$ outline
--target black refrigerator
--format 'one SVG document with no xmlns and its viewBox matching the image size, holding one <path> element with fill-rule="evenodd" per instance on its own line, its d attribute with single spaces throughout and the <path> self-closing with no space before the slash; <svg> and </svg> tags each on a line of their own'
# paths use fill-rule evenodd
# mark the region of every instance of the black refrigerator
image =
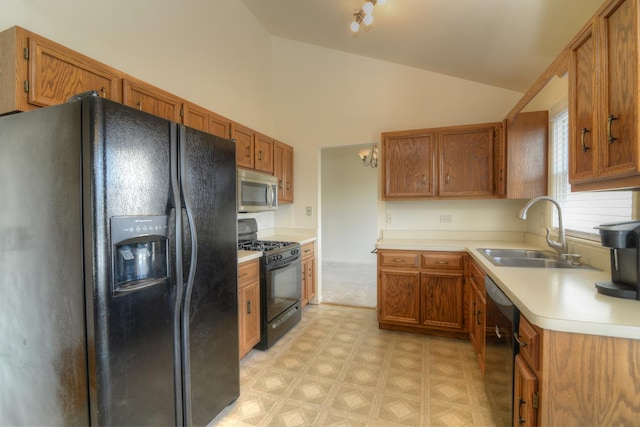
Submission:
<svg viewBox="0 0 640 427">
<path fill-rule="evenodd" d="M 93 96 L 85 96 L 61 105 L 0 118 L 0 425 L 205 425 L 239 396 L 235 143 Z"/>
</svg>

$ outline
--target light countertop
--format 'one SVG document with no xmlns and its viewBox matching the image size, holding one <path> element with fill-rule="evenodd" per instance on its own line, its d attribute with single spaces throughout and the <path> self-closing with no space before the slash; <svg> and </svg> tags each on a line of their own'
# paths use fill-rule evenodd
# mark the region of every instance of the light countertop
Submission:
<svg viewBox="0 0 640 427">
<path fill-rule="evenodd" d="M 523 241 L 439 240 L 425 239 L 383 238 L 377 242 L 376 247 L 380 249 L 435 251 L 466 251 L 484 270 L 514 303 L 525 317 L 534 324 L 544 329 L 576 333 L 627 338 L 640 339 L 640 301 L 617 298 L 599 294 L 595 287 L 595 281 L 611 281 L 610 272 L 586 269 L 555 269 L 508 267 L 495 266 L 476 249 L 483 248 L 509 248 L 550 249 L 537 247 Z"/>
</svg>

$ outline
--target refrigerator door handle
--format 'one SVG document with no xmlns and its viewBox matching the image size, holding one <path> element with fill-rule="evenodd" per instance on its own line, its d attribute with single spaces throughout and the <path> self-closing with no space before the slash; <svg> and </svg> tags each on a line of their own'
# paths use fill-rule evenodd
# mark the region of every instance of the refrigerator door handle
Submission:
<svg viewBox="0 0 640 427">
<path fill-rule="evenodd" d="M 175 124 L 171 124 L 170 134 L 171 144 L 171 200 L 173 205 L 171 212 L 175 220 L 175 239 L 174 243 L 175 257 L 174 275 L 175 285 L 175 294 L 173 318 L 173 339 L 174 343 L 173 347 L 174 359 L 174 390 L 176 402 L 176 426 L 184 426 L 183 401 L 182 358 L 181 343 L 182 338 L 181 321 L 181 311 L 184 285 L 183 278 L 182 247 L 182 242 L 183 238 L 182 233 L 182 209 L 180 195 L 180 187 L 178 175 L 179 169 L 177 157 L 178 151 L 177 128 Z"/>
<path fill-rule="evenodd" d="M 181 187 L 181 198 L 187 219 L 191 244 L 191 257 L 188 276 L 184 289 L 184 295 L 182 301 L 182 345 L 183 353 L 182 357 L 183 375 L 184 424 L 189 427 L 192 423 L 191 406 L 190 363 L 188 355 L 190 346 L 189 337 L 190 307 L 191 297 L 193 289 L 197 264 L 197 233 L 193 214 L 189 200 L 189 189 L 187 185 L 187 180 L 184 175 L 186 168 L 186 132 L 184 126 L 178 126 L 179 133 L 178 146 L 179 152 L 178 156 L 179 162 L 179 179 Z"/>
</svg>

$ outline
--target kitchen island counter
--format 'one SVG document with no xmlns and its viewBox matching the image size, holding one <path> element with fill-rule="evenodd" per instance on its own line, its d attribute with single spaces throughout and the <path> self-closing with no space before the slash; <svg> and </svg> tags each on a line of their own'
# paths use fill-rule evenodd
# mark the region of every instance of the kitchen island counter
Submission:
<svg viewBox="0 0 640 427">
<path fill-rule="evenodd" d="M 640 339 L 640 301 L 621 299 L 599 294 L 594 286 L 596 281 L 611 281 L 610 272 L 601 270 L 504 267 L 494 265 L 477 250 L 481 248 L 505 248 L 550 249 L 533 245 L 522 240 L 482 240 L 402 238 L 383 238 L 376 243 L 376 249 L 434 251 L 466 251 L 514 303 L 525 317 L 534 324 L 544 329 L 556 331 L 636 339 Z"/>
</svg>

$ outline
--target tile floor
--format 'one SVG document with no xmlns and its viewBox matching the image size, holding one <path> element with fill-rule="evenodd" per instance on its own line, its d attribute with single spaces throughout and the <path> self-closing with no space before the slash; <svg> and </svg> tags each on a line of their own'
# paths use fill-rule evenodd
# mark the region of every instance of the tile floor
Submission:
<svg viewBox="0 0 640 427">
<path fill-rule="evenodd" d="M 227 408 L 212 422 L 212 426 L 425 426 L 493 426 L 480 372 L 470 343 L 466 341 L 378 330 L 375 310 L 324 304 L 306 306 L 300 324 L 266 352 L 254 350 L 241 361 L 241 394 L 238 400 Z"/>
</svg>

